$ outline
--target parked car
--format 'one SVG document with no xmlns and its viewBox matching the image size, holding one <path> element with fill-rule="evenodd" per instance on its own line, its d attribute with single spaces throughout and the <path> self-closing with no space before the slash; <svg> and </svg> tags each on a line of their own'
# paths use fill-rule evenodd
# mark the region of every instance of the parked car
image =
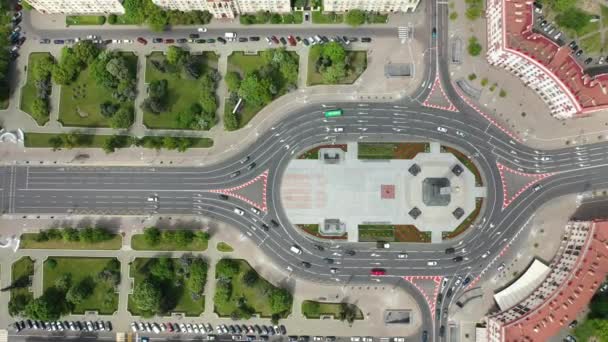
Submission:
<svg viewBox="0 0 608 342">
<path fill-rule="evenodd" d="M 180 38 L 175 41 L 180 44 L 184 44 L 187 43 L 187 39 L 183 38 Z"/>
<path fill-rule="evenodd" d="M 164 43 L 165 42 L 167 44 L 171 44 L 175 43 L 175 40 L 173 39 L 165 39 Z"/>
<path fill-rule="evenodd" d="M 223 37 L 219 37 L 218 36 L 217 41 L 223 43 L 221 44 L 226 44 L 227 42 Z"/>
<path fill-rule="evenodd" d="M 280 37 L 279 42 L 280 40 L 281 44 L 285 45 L 287 44 L 287 40 L 283 37 Z"/>
<path fill-rule="evenodd" d="M 372 40 L 372 38 L 368 37 L 363 37 L 362 39 L 361 37 L 361 42 L 364 43 L 370 43 Z"/>
<path fill-rule="evenodd" d="M 198 44 L 202 44 L 207 42 L 206 41 L 205 39 L 196 39 L 196 41 L 194 41 Z"/>
<path fill-rule="evenodd" d="M 240 42 L 248 42 L 248 38 L 244 37 L 239 37 L 238 40 Z"/>
<path fill-rule="evenodd" d="M 152 39 L 153 43 L 161 43 L 163 42 L 163 38 L 159 38 L 157 37 Z"/>
<path fill-rule="evenodd" d="M 54 43 L 55 44 L 61 45 L 65 43 L 65 41 L 60 39 L 56 39 L 53 41 Z"/>
<path fill-rule="evenodd" d="M 254 42 L 260 41 L 260 37 L 256 36 L 251 36 L 253 37 L 249 37 L 250 42 L 251 41 L 255 41 Z"/>
<path fill-rule="evenodd" d="M 274 44 L 279 44 L 279 40 L 276 36 L 272 36 L 271 39 Z"/>
<path fill-rule="evenodd" d="M 147 43 L 147 40 L 142 37 L 138 37 L 137 39 L 137 43 L 138 42 L 144 45 L 147 45 L 148 41 Z"/>
<path fill-rule="evenodd" d="M 296 46 L 297 43 L 295 39 L 292 35 L 289 35 L 287 39 L 288 39 L 289 43 L 289 45 L 294 46 Z"/>
</svg>

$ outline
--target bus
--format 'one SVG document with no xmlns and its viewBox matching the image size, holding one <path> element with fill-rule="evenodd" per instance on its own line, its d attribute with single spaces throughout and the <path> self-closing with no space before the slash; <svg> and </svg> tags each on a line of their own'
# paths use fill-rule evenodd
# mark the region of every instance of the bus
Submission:
<svg viewBox="0 0 608 342">
<path fill-rule="evenodd" d="M 342 109 L 337 109 L 333 110 L 327 111 L 324 113 L 326 118 L 337 117 L 342 115 L 343 113 Z"/>
</svg>

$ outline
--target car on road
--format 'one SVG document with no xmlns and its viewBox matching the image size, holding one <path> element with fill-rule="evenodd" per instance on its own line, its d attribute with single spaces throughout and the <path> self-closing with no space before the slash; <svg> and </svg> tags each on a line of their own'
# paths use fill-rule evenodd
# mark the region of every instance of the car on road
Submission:
<svg viewBox="0 0 608 342">
<path fill-rule="evenodd" d="M 504 270 L 505 268 L 505 263 L 501 263 L 497 269 L 498 272 L 500 272 Z"/>
<path fill-rule="evenodd" d="M 199 27 L 197 30 L 197 31 L 202 33 L 207 32 L 207 28 L 203 27 Z"/>
<path fill-rule="evenodd" d="M 265 232 L 269 231 L 269 226 L 267 224 L 263 223 L 262 222 L 261 228 L 265 231 L 267 231 Z"/>
<path fill-rule="evenodd" d="M 427 266 L 437 266 L 438 262 L 434 260 L 430 260 L 432 261 L 427 261 Z"/>
<path fill-rule="evenodd" d="M 200 35 L 195 33 L 191 33 L 193 34 L 189 34 L 189 38 L 193 39 L 197 39 L 200 38 Z"/>
<path fill-rule="evenodd" d="M 299 254 L 298 255 L 302 254 L 302 251 L 298 246 L 294 245 L 290 247 L 290 251 L 295 254 Z"/>
<path fill-rule="evenodd" d="M 187 39 L 183 38 L 180 38 L 175 41 L 180 44 L 184 44 L 187 43 Z"/>
<path fill-rule="evenodd" d="M 244 37 L 239 37 L 238 40 L 240 42 L 248 42 L 248 38 Z"/>
<path fill-rule="evenodd" d="M 157 37 L 152 39 L 153 43 L 161 43 L 163 42 L 163 38 L 159 38 Z"/>
<path fill-rule="evenodd" d="M 386 275 L 386 271 L 383 269 L 377 268 L 375 268 L 371 270 L 370 273 L 372 276 L 379 276 Z"/>
<path fill-rule="evenodd" d="M 342 127 L 335 127 L 334 129 L 333 127 L 333 132 L 339 133 L 344 132 L 344 128 Z"/>
<path fill-rule="evenodd" d="M 60 39 L 57 39 L 53 40 L 53 43 L 56 44 L 61 45 L 65 43 L 65 41 Z"/>
<path fill-rule="evenodd" d="M 304 268 L 308 268 L 307 269 L 311 267 L 311 264 L 309 262 L 303 261 L 302 260 L 301 264 Z"/>
<path fill-rule="evenodd" d="M 445 254 L 451 254 L 455 253 L 455 248 L 451 247 L 450 247 L 446 249 L 445 250 Z"/>
<path fill-rule="evenodd" d="M 482 259 L 484 259 L 491 253 L 488 251 L 483 254 L 481 256 Z"/>
<path fill-rule="evenodd" d="M 334 274 L 338 273 L 338 269 L 336 268 L 330 268 L 330 273 Z"/>
<path fill-rule="evenodd" d="M 397 256 L 398 259 L 404 259 L 408 258 L 408 254 L 404 252 L 400 253 Z"/>
<path fill-rule="evenodd" d="M 452 257 L 452 261 L 456 262 L 460 262 L 463 261 L 463 257 L 461 256 L 457 256 L 453 258 Z"/>
<path fill-rule="evenodd" d="M 252 163 L 247 166 L 247 170 L 251 170 L 256 167 L 257 164 L 254 162 Z"/>
<path fill-rule="evenodd" d="M 46 38 L 42 39 L 38 42 L 41 44 L 48 44 L 52 41 L 50 39 Z"/>
<path fill-rule="evenodd" d="M 244 215 L 244 211 L 242 209 L 238 208 L 234 208 L 234 210 L 233 211 L 240 216 L 243 216 Z"/>
<path fill-rule="evenodd" d="M 468 276 L 463 280 L 463 285 L 465 286 L 469 284 L 471 280 L 471 278 L 472 277 Z"/>
<path fill-rule="evenodd" d="M 439 126 L 437 127 L 437 131 L 444 133 L 447 133 L 447 129 L 443 127 Z"/>
<path fill-rule="evenodd" d="M 453 288 L 449 288 L 446 294 L 447 299 L 448 298 L 452 298 L 451 297 L 453 293 Z"/>
<path fill-rule="evenodd" d="M 327 258 L 327 257 L 323 259 L 327 264 L 334 264 L 334 259 L 330 258 Z"/>
<path fill-rule="evenodd" d="M 436 38 L 437 36 L 437 30 L 434 26 L 432 30 L 432 38 Z"/>
<path fill-rule="evenodd" d="M 229 196 L 228 196 L 224 194 L 219 194 L 219 198 L 223 200 L 229 200 Z"/>
<path fill-rule="evenodd" d="M 141 43 L 139 44 L 147 45 L 148 41 L 147 43 L 147 40 L 142 37 L 138 37 L 137 40 L 137 42 Z"/>
<path fill-rule="evenodd" d="M 261 213 L 262 212 L 258 209 L 254 207 L 251 207 L 251 211 L 257 215 L 260 215 Z"/>
<path fill-rule="evenodd" d="M 241 172 L 237 170 L 237 171 L 234 172 L 229 175 L 231 176 L 229 177 L 234 178 L 240 175 Z"/>
<path fill-rule="evenodd" d="M 390 247 L 390 243 L 381 241 L 378 241 L 376 245 L 377 248 L 382 249 L 389 249 Z"/>
<path fill-rule="evenodd" d="M 197 39 L 194 41 L 198 44 L 202 44 L 206 43 L 206 40 L 204 39 Z"/>
</svg>

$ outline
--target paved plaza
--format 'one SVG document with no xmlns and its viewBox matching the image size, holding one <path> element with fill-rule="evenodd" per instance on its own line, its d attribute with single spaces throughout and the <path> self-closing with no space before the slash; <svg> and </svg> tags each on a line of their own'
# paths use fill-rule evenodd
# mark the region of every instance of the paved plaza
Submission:
<svg viewBox="0 0 608 342">
<path fill-rule="evenodd" d="M 461 167 L 462 172 L 457 176 L 452 170 L 457 165 L 461 165 L 452 153 L 440 153 L 440 144 L 431 142 L 430 153 L 420 153 L 412 160 L 369 160 L 357 159 L 357 143 L 349 143 L 343 159 L 335 163 L 328 163 L 323 160 L 294 159 L 286 171 L 281 190 L 282 202 L 291 221 L 295 224 L 322 224 L 327 219 L 338 219 L 345 225 L 349 241 L 358 241 L 358 225 L 371 224 L 415 225 L 420 231 L 432 231 L 432 242 L 441 242 L 441 231 L 450 231 L 456 228 L 475 208 L 476 197 L 485 197 L 485 188 L 475 186 L 475 177 L 467 168 Z M 434 180 L 441 180 L 448 185 L 442 188 L 435 187 Z M 419 165 L 419 172 L 415 175 L 409 171 L 413 165 Z M 457 218 L 453 213 L 460 207 L 464 213 Z M 421 212 L 417 218 L 411 211 L 416 208 Z"/>
</svg>

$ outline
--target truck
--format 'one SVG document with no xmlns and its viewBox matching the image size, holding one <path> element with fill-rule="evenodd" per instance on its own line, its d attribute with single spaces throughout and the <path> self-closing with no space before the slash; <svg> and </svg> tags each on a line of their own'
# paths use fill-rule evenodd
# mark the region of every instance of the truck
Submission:
<svg viewBox="0 0 608 342">
<path fill-rule="evenodd" d="M 225 32 L 225 34 L 224 36 L 227 41 L 235 41 L 237 34 L 234 32 Z"/>
</svg>

